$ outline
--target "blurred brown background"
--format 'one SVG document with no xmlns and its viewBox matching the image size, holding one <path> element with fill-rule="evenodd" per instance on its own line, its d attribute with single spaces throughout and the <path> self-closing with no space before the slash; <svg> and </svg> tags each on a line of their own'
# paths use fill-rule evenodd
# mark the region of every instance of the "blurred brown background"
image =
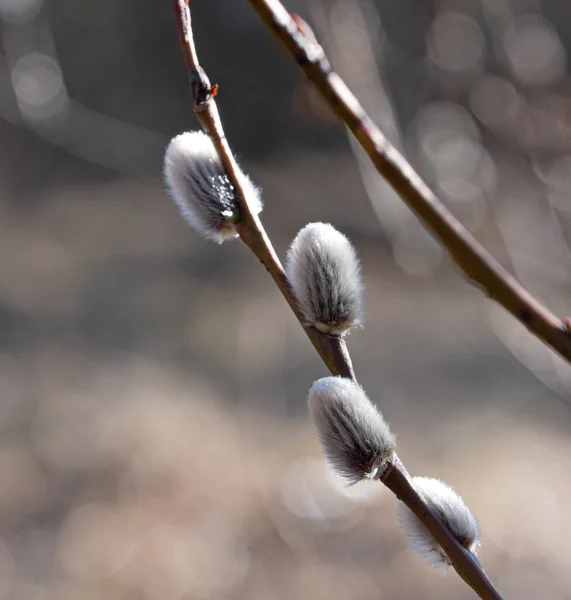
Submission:
<svg viewBox="0 0 571 600">
<path fill-rule="evenodd" d="M 0 597 L 18 600 L 351 599 L 474 598 L 455 574 L 434 572 L 410 551 L 397 528 L 393 497 L 376 485 L 346 488 L 326 468 L 306 414 L 305 392 L 325 370 L 268 276 L 239 241 L 219 246 L 201 241 L 183 222 L 160 184 L 162 154 L 171 135 L 196 127 L 169 1 L 0 0 Z M 194 0 L 192 6 L 199 54 L 213 81 L 220 83 L 219 105 L 230 140 L 243 165 L 265 191 L 264 223 L 281 256 L 298 230 L 309 221 L 330 221 L 352 239 L 364 263 L 366 326 L 348 339 L 358 376 L 398 433 L 399 453 L 412 473 L 442 478 L 456 487 L 479 518 L 484 532 L 482 561 L 507 599 L 571 599 L 569 494 L 571 370 L 460 277 L 444 254 L 378 178 L 244 1 Z M 571 91 L 568 59 L 571 49 L 571 4 L 564 0 L 456 0 L 452 1 L 290 0 L 286 5 L 312 23 L 333 62 L 378 122 L 462 222 L 535 294 L 561 316 L 570 314 L 571 264 Z"/>
</svg>

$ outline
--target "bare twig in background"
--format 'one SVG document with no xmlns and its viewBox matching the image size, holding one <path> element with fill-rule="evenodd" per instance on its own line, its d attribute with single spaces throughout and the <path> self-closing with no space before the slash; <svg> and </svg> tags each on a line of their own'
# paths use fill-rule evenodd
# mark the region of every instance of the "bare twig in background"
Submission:
<svg viewBox="0 0 571 600">
<path fill-rule="evenodd" d="M 452 215 L 372 121 L 338 74 L 334 72 L 321 47 L 314 40 L 305 36 L 279 0 L 250 0 L 251 5 L 266 25 L 282 43 L 309 79 L 321 93 L 336 115 L 351 131 L 365 150 L 379 171 L 397 192 L 408 206 L 446 248 L 454 262 L 469 279 L 505 308 L 539 338 L 571 363 L 571 336 L 560 319 L 541 304 L 502 267 Z"/>
<path fill-rule="evenodd" d="M 388 81 L 387 62 L 390 46 L 383 28 L 378 6 L 371 0 L 312 0 L 308 5 L 319 36 L 328 55 L 369 114 L 396 148 L 403 153 L 404 144 L 403 133 L 400 129 Z M 367 196 L 382 230 L 390 244 L 395 263 L 408 275 L 426 276 L 432 273 L 442 262 L 444 251 L 402 201 L 390 185 L 379 173 L 365 151 L 349 130 L 345 131 L 355 157 Z"/>
<path fill-rule="evenodd" d="M 300 313 L 290 288 L 282 266 L 260 221 L 248 207 L 237 171 L 237 165 L 226 140 L 214 99 L 214 90 L 198 61 L 191 28 L 191 18 L 187 0 L 175 0 L 174 4 L 181 44 L 189 75 L 194 104 L 193 108 L 204 130 L 210 135 L 231 183 L 237 191 L 240 205 L 240 222 L 237 227 L 241 237 L 270 273 L 295 314 L 301 322 Z M 414 512 L 445 552 L 456 571 L 476 592 L 484 600 L 502 600 L 500 596 L 474 555 L 463 548 L 450 531 L 431 510 L 413 485 L 410 476 L 395 453 L 390 468 L 382 477 L 383 483 Z M 332 374 L 355 379 L 349 355 L 342 338 L 321 334 L 316 328 L 304 326 L 306 332 Z M 300 35 L 295 25 L 295 33 Z M 291 20 L 286 12 L 287 19 Z"/>
</svg>

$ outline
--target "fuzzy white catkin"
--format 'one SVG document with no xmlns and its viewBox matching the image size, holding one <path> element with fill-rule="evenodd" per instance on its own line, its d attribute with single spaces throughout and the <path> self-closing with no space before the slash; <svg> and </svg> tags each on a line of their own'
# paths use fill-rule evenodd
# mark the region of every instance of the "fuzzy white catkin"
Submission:
<svg viewBox="0 0 571 600">
<path fill-rule="evenodd" d="M 460 544 L 475 555 L 480 547 L 480 528 L 475 517 L 452 487 L 437 479 L 421 477 L 414 477 L 413 482 L 416 489 L 436 515 L 446 526 Z M 445 568 L 450 565 L 449 560 L 442 548 L 410 509 L 403 502 L 397 501 L 397 514 L 401 528 L 416 552 L 421 556 L 427 559 L 432 566 Z"/>
<path fill-rule="evenodd" d="M 329 224 L 313 223 L 304 227 L 297 235 L 287 253 L 286 272 L 305 324 L 313 326 L 326 334 L 341 335 L 362 322 L 362 299 L 363 287 L 359 262 L 354 248 L 346 237 Z"/>
<path fill-rule="evenodd" d="M 221 243 L 225 240 L 237 237 L 236 224 L 238 218 L 237 197 L 220 161 L 216 150 L 209 136 L 201 131 L 183 133 L 172 139 L 166 151 L 164 162 L 164 175 L 167 188 L 186 221 L 205 238 Z M 254 214 L 259 214 L 262 209 L 261 192 L 239 168 L 237 173 L 241 181 L 250 210 Z"/>
<path fill-rule="evenodd" d="M 364 479 L 372 479 L 381 474 L 383 469 L 394 452 L 396 441 L 382 415 L 371 402 L 362 388 L 351 379 L 338 377 L 325 377 L 315 382 L 308 393 L 308 403 L 311 415 L 325 454 L 331 466 L 352 485 Z"/>
</svg>

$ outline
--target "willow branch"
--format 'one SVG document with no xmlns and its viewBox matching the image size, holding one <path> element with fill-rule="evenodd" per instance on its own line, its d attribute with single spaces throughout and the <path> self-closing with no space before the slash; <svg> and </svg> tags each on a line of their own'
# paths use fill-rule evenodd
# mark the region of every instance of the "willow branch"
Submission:
<svg viewBox="0 0 571 600">
<path fill-rule="evenodd" d="M 397 151 L 371 119 L 340 77 L 332 68 L 322 48 L 314 38 L 303 33 L 279 0 L 249 0 L 250 4 L 273 34 L 277 37 L 311 82 L 318 90 L 336 115 L 350 130 L 371 159 L 378 171 L 388 182 L 413 212 L 447 250 L 453 260 L 466 277 L 507 310 L 529 330 L 571 364 L 571 335 L 560 319 L 546 308 L 535 298 L 487 252 L 448 210 L 429 188 L 402 155 Z"/>
<path fill-rule="evenodd" d="M 249 208 L 237 171 L 237 165 L 226 139 L 214 98 L 215 92 L 198 60 L 193 38 L 188 0 L 175 0 L 174 5 L 181 46 L 190 79 L 190 85 L 193 98 L 193 109 L 202 127 L 212 139 L 228 177 L 238 195 L 240 218 L 238 228 L 241 238 L 264 265 L 272 277 L 324 362 L 332 374 L 355 379 L 350 357 L 343 339 L 323 334 L 314 328 L 304 325 L 284 271 L 260 220 Z M 382 482 L 415 513 L 447 554 L 453 567 L 483 600 L 503 600 L 489 580 L 477 559 L 460 545 L 451 533 L 429 508 L 412 484 L 410 476 L 395 454 L 390 469 L 383 475 Z"/>
<path fill-rule="evenodd" d="M 241 238 L 261 262 L 273 279 L 325 364 L 331 372 L 346 377 L 355 377 L 352 365 L 345 343 L 342 339 L 328 336 L 303 323 L 282 265 L 260 220 L 249 208 L 240 179 L 237 175 L 238 167 L 225 136 L 218 110 L 214 99 L 216 88 L 212 87 L 206 74 L 199 63 L 192 33 L 191 16 L 187 0 L 174 0 L 174 9 L 181 47 L 190 80 L 190 87 L 193 98 L 193 109 L 204 131 L 211 137 L 231 184 L 237 193 L 240 217 L 237 228 Z"/>
<path fill-rule="evenodd" d="M 451 565 L 459 575 L 474 591 L 483 600 L 504 600 L 489 578 L 476 556 L 461 545 L 425 503 L 414 487 L 408 472 L 396 454 L 393 459 L 392 469 L 382 476 L 381 480 L 419 519 L 443 549 L 448 557 Z"/>
</svg>

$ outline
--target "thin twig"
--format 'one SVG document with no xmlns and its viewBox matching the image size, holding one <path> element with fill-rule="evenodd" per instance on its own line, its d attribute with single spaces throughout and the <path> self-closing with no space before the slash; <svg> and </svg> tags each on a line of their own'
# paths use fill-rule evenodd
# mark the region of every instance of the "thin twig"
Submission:
<svg viewBox="0 0 571 600">
<path fill-rule="evenodd" d="M 214 99 L 213 89 L 198 60 L 192 34 L 190 13 L 187 0 L 175 0 L 174 4 L 181 45 L 190 78 L 190 84 L 194 102 L 193 109 L 203 128 L 211 137 L 229 178 L 237 193 L 240 205 L 240 223 L 238 227 L 241 239 L 249 246 L 271 275 L 323 360 L 332 374 L 355 379 L 350 357 L 343 339 L 323 334 L 316 329 L 304 325 L 282 266 L 260 221 L 249 209 L 237 172 L 237 166 L 225 137 Z M 444 524 L 438 519 L 415 489 L 408 473 L 395 453 L 390 469 L 383 475 L 382 482 L 416 514 L 446 553 L 455 569 L 483 600 L 502 600 L 475 557 L 461 546 Z"/>
<path fill-rule="evenodd" d="M 394 147 L 370 118 L 340 77 L 332 68 L 321 47 L 314 38 L 306 37 L 279 0 L 248 0 L 266 25 L 282 43 L 313 85 L 317 88 L 336 115 L 350 130 L 367 153 L 379 172 L 389 183 L 407 205 L 447 250 L 454 262 L 468 279 L 501 305 L 541 340 L 571 364 L 571 336 L 560 319 L 546 308 L 494 259 L 454 217 L 423 181 L 406 160 Z"/>
<path fill-rule="evenodd" d="M 448 557 L 452 566 L 459 575 L 476 593 L 483 600 L 502 600 L 502 596 L 491 581 L 476 556 L 459 544 L 449 531 L 438 518 L 426 505 L 412 484 L 411 479 L 406 469 L 395 453 L 393 461 L 393 468 L 384 475 L 381 480 L 407 507 L 411 509 L 444 550 Z"/>
<path fill-rule="evenodd" d="M 199 64 L 193 37 L 190 12 L 187 0 L 174 0 L 175 15 L 181 46 L 190 80 L 190 86 L 193 98 L 193 109 L 204 131 L 211 137 L 229 179 L 237 194 L 239 203 L 240 221 L 237 227 L 241 237 L 267 270 L 303 327 L 307 335 L 330 371 L 341 376 L 354 378 L 353 367 L 344 340 L 325 335 L 313 327 L 305 325 L 299 315 L 295 299 L 290 288 L 282 265 L 258 217 L 252 213 L 245 198 L 242 186 L 237 174 L 237 165 L 225 136 L 209 79 Z"/>
</svg>

